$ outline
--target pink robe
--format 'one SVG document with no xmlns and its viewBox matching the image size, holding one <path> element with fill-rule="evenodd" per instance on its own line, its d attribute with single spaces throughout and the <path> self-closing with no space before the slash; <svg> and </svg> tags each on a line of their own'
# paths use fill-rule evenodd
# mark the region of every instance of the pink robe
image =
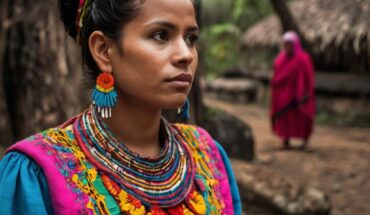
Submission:
<svg viewBox="0 0 370 215">
<path fill-rule="evenodd" d="M 315 111 L 314 78 L 314 70 L 311 58 L 302 48 L 298 37 L 296 36 L 293 41 L 294 52 L 292 56 L 288 56 L 286 52 L 282 51 L 276 58 L 273 66 L 274 72 L 271 84 L 271 95 L 272 99 L 271 106 L 271 116 L 273 132 L 283 139 L 294 138 L 308 139 L 312 133 Z"/>
</svg>

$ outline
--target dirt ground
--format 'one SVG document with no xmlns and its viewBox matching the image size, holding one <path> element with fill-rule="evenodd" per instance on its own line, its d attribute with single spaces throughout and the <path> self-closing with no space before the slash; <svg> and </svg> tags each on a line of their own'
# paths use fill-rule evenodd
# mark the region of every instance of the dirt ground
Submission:
<svg viewBox="0 0 370 215">
<path fill-rule="evenodd" d="M 237 104 L 207 99 L 206 104 L 211 107 L 222 109 L 233 114 L 249 124 L 252 127 L 256 144 L 256 165 L 263 165 L 302 183 L 308 185 L 321 189 L 329 195 L 332 205 L 332 215 L 370 215 L 370 128 L 351 128 L 317 125 L 315 127 L 315 131 L 312 137 L 307 151 L 302 151 L 297 148 L 300 144 L 300 140 L 294 140 L 293 145 L 297 149 L 286 151 L 280 150 L 281 142 L 271 131 L 268 116 L 268 109 L 255 105 Z"/>
</svg>

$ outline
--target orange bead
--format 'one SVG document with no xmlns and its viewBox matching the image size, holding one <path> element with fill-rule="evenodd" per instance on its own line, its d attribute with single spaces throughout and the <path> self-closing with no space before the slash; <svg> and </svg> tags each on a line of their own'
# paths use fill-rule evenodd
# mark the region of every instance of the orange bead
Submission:
<svg viewBox="0 0 370 215">
<path fill-rule="evenodd" d="M 108 89 L 113 87 L 114 85 L 114 78 L 111 74 L 107 72 L 104 72 L 102 73 L 97 77 L 96 84 L 100 87 L 104 89 Z"/>
</svg>

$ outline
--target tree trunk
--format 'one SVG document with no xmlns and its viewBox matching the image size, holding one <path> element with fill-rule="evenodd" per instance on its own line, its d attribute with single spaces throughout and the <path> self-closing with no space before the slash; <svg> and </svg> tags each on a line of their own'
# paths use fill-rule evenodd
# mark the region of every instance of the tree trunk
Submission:
<svg viewBox="0 0 370 215">
<path fill-rule="evenodd" d="M 292 15 L 285 1 L 286 0 L 270 0 L 275 12 L 276 12 L 280 20 L 282 26 L 283 32 L 289 31 L 291 30 L 297 32 L 297 33 L 300 37 L 303 47 L 310 52 L 310 48 L 308 45 L 308 43 L 297 24 Z"/>
<path fill-rule="evenodd" d="M 9 4 L 8 0 L 2 0 L 0 7 L 0 45 L 0 111 L 1 115 L 0 120 L 0 158 L 6 148 L 13 142 L 13 136 L 11 128 L 11 122 L 9 116 L 8 108 L 5 96 L 4 89 L 5 91 L 3 76 L 4 78 L 4 71 L 3 67 L 4 63 L 4 58 L 6 42 L 6 37 L 8 33 L 9 22 L 8 11 L 8 4 Z"/>
<path fill-rule="evenodd" d="M 2 97 L 0 89 L 1 104 L 7 104 L 8 112 L 5 107 L 0 107 L 1 115 L 11 120 L 8 124 L 15 141 L 26 137 L 31 134 L 56 125 L 77 113 L 82 109 L 83 94 L 81 83 L 83 74 L 79 49 L 75 42 L 66 35 L 57 10 L 56 4 L 50 1 L 38 0 L 33 1 L 21 0 L 6 1 L 2 0 L 1 12 L 6 11 L 10 14 L 7 34 L 1 34 L 0 47 L 1 59 L 0 68 L 3 74 L 5 89 Z M 8 132 L 0 125 L 0 133 Z M 7 41 L 1 46 L 2 37 Z M 7 144 L 2 141 L 1 145 Z"/>
</svg>

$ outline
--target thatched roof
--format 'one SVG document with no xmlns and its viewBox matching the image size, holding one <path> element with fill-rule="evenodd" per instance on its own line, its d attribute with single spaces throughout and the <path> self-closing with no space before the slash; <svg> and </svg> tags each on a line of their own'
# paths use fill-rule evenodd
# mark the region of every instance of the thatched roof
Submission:
<svg viewBox="0 0 370 215">
<path fill-rule="evenodd" d="M 290 10 L 298 25 L 309 43 L 313 45 L 317 49 L 322 50 L 326 49 L 329 45 L 333 45 L 340 47 L 351 45 L 358 54 L 360 44 L 364 42 L 370 46 L 370 0 L 296 0 L 289 5 Z M 282 31 L 280 22 L 277 16 L 273 15 L 265 18 L 252 27 L 243 35 L 242 42 L 242 47 L 276 47 L 280 45 Z"/>
</svg>

